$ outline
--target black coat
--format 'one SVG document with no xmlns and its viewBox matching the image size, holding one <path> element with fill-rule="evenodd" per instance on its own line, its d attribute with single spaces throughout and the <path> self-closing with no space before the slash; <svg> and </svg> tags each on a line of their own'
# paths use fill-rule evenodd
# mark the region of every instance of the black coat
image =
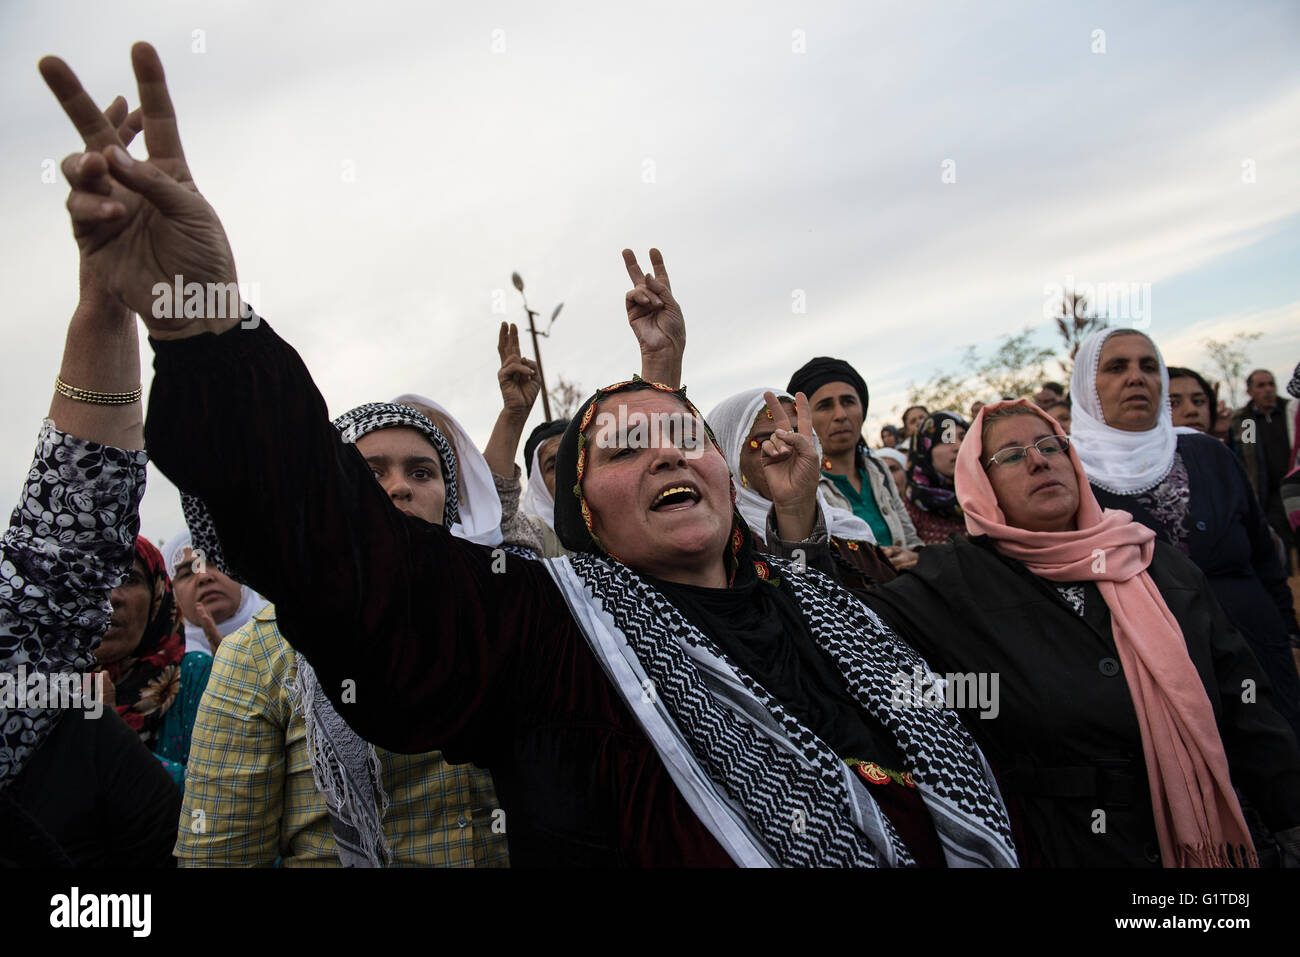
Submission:
<svg viewBox="0 0 1300 957">
<path fill-rule="evenodd" d="M 865 596 L 868 603 L 916 648 L 937 673 L 986 673 L 998 676 L 997 716 L 984 718 L 971 709 L 963 715 L 998 775 L 1010 808 L 1022 819 L 1034 846 L 1022 849 L 1029 862 L 1058 866 L 1153 866 L 1160 862 L 1138 722 L 1111 631 L 1109 612 L 1096 586 L 1086 582 L 1085 615 L 1080 618 L 1051 583 L 1035 576 L 1021 563 L 1000 555 L 985 535 L 925 548 L 916 567 Z M 1193 662 L 1208 693 L 1223 740 L 1234 785 L 1244 792 L 1273 830 L 1300 825 L 1300 753 L 1292 731 L 1273 705 L 1271 692 L 1253 655 L 1225 616 L 1198 567 L 1174 549 L 1158 542 L 1149 573 L 1182 629 Z M 1253 703 L 1243 703 L 1243 681 L 1254 681 L 1258 695 Z"/>
<path fill-rule="evenodd" d="M 0 862 L 24 866 L 49 866 L 60 863 L 83 867 L 141 868 L 174 866 L 173 850 L 181 808 L 181 793 L 156 757 L 110 706 L 96 718 L 79 709 L 68 710 L 7 791 L 9 816 L 0 808 Z"/>
<path fill-rule="evenodd" d="M 1225 613 L 1245 639 L 1272 683 L 1281 712 L 1300 735 L 1300 681 L 1287 632 L 1297 631 L 1291 592 L 1263 511 L 1250 486 L 1239 460 L 1221 442 L 1204 435 L 1179 435 L 1176 447 L 1186 469 L 1190 492 L 1183 545 L 1189 558 L 1202 570 Z M 1139 496 L 1114 494 L 1094 485 L 1092 489 L 1101 507 L 1128 511 L 1137 521 L 1154 530 L 1160 540 L 1176 546 L 1177 531 L 1165 526 Z"/>
</svg>

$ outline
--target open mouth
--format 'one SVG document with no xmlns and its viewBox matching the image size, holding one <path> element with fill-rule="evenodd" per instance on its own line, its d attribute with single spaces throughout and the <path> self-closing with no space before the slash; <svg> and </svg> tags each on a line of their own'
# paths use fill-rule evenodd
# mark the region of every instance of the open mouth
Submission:
<svg viewBox="0 0 1300 957">
<path fill-rule="evenodd" d="M 673 511 L 693 507 L 700 499 L 700 492 L 692 485 L 677 485 L 665 489 L 660 492 L 651 505 L 651 510 L 658 511 Z"/>
</svg>

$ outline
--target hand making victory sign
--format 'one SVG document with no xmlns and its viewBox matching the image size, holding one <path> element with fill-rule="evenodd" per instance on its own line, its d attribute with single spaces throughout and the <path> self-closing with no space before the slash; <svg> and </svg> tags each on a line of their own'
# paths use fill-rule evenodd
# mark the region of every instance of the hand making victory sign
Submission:
<svg viewBox="0 0 1300 957">
<path fill-rule="evenodd" d="M 643 273 L 632 250 L 624 249 L 622 254 L 628 274 L 635 287 L 626 293 L 625 302 L 628 319 L 637 338 L 642 356 L 642 377 L 651 381 L 661 382 L 676 388 L 680 387 L 682 360 L 687 337 L 681 309 L 673 295 L 661 252 L 652 248 L 649 252 L 653 275 L 648 276 Z"/>
<path fill-rule="evenodd" d="M 540 380 L 537 374 L 537 365 L 534 360 L 522 357 L 518 329 L 515 324 L 502 322 L 499 329 L 498 352 L 501 364 L 497 376 L 505 410 L 519 417 L 521 421 L 527 418 L 540 392 Z"/>
<path fill-rule="evenodd" d="M 232 316 L 208 316 L 186 320 L 154 317 L 155 283 L 172 286 L 178 276 L 182 283 L 231 284 L 237 282 L 233 255 L 218 216 L 194 185 L 183 154 L 176 120 L 159 57 L 151 45 L 137 42 L 130 51 L 141 101 L 138 118 L 124 117 L 118 130 L 88 95 L 71 69 L 58 57 L 44 57 L 38 65 L 43 77 L 82 137 L 88 152 L 65 159 L 63 169 L 73 187 L 67 202 L 84 267 L 128 308 L 141 315 L 154 338 L 181 338 L 204 332 L 222 332 L 241 321 L 238 307 Z M 127 154 L 121 133 L 142 127 L 149 158 L 139 162 Z"/>
<path fill-rule="evenodd" d="M 760 451 L 763 471 L 776 512 L 780 536 L 786 541 L 799 541 L 810 535 L 816 520 L 817 499 L 816 495 L 820 474 L 820 461 L 812 438 L 813 428 L 807 397 L 801 392 L 795 394 L 797 431 L 793 429 L 784 408 L 772 392 L 764 392 L 764 398 L 776 429 L 763 443 Z"/>
</svg>

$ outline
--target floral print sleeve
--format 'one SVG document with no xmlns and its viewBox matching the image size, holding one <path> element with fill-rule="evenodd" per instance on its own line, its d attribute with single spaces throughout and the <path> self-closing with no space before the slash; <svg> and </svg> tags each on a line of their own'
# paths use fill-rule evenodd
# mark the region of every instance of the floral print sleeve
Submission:
<svg viewBox="0 0 1300 957">
<path fill-rule="evenodd" d="M 114 448 L 62 433 L 46 418 L 39 434 L 35 456 L 0 546 L 0 790 L 13 780 L 54 726 L 61 712 L 55 707 L 18 707 L 17 684 L 33 673 L 48 674 L 91 671 L 94 663 L 92 652 L 106 630 L 110 615 L 109 592 L 129 574 L 139 525 L 138 507 L 145 488 L 147 453 Z"/>
</svg>

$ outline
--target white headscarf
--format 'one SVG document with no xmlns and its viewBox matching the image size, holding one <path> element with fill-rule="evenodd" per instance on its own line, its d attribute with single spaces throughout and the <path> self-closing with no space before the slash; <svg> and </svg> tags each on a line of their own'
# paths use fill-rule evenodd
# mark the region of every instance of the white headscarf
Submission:
<svg viewBox="0 0 1300 957">
<path fill-rule="evenodd" d="M 394 403 L 415 403 L 432 408 L 441 414 L 447 425 L 445 436 L 453 446 L 457 457 L 457 485 L 459 520 L 450 527 L 451 534 L 461 538 L 492 547 L 502 544 L 504 539 L 501 529 L 502 509 L 490 468 L 484 456 L 458 421 L 439 403 L 417 394 L 407 393 L 392 399 Z"/>
<path fill-rule="evenodd" d="M 1167 476 L 1173 464 L 1177 434 L 1188 434 L 1195 430 L 1174 427 L 1168 398 L 1169 380 L 1167 369 L 1159 349 L 1151 342 L 1159 363 L 1161 392 L 1157 399 L 1159 413 L 1155 427 L 1145 432 L 1124 431 L 1106 424 L 1096 386 L 1100 356 L 1107 338 L 1118 333 L 1137 333 L 1152 341 L 1138 330 L 1115 327 L 1093 332 L 1080 346 L 1075 361 L 1070 388 L 1072 420 L 1071 439 L 1091 483 L 1114 494 L 1133 494 L 1154 488 Z"/>
<path fill-rule="evenodd" d="M 757 418 L 766 406 L 764 392 L 771 391 L 780 399 L 793 401 L 793 397 L 783 390 L 758 388 L 741 392 L 720 402 L 705 419 L 722 448 L 725 459 L 735 481 L 737 490 L 737 508 L 754 533 L 765 539 L 768 513 L 773 503 L 744 484 L 740 463 L 742 451 Z M 826 521 L 829 534 L 839 538 L 873 543 L 877 540 L 870 526 L 851 512 L 828 504 L 820 487 L 816 493 Z M 820 443 L 813 436 L 819 461 L 821 457 Z"/>
<path fill-rule="evenodd" d="M 254 614 L 266 607 L 268 601 L 245 585 L 241 585 L 241 599 L 238 607 L 228 619 L 214 623 L 223 638 L 228 636 L 249 622 Z M 189 530 L 183 530 L 166 540 L 162 554 L 168 576 L 174 579 L 176 568 L 182 558 L 185 549 L 193 547 Z M 196 652 L 212 655 L 212 648 L 202 627 L 185 619 L 185 653 Z"/>
<path fill-rule="evenodd" d="M 872 450 L 872 454 L 880 458 L 888 459 L 897 462 L 903 469 L 906 474 L 908 466 L 908 456 L 896 447 L 892 448 L 884 448 Z"/>
<path fill-rule="evenodd" d="M 538 519 L 554 532 L 554 517 L 555 501 L 545 482 L 540 463 L 540 451 L 546 440 L 542 440 L 534 450 L 528 482 L 523 495 L 522 503 L 525 513 Z"/>
</svg>

